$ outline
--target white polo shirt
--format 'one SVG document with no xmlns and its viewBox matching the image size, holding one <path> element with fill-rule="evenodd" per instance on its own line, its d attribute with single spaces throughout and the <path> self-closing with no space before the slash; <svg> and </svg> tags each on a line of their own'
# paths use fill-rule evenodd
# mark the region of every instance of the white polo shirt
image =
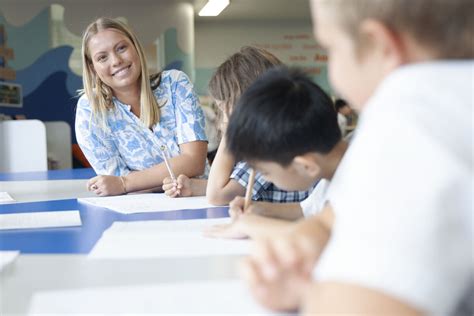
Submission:
<svg viewBox="0 0 474 316">
<path fill-rule="evenodd" d="M 308 197 L 304 200 L 299 203 L 302 209 L 303 215 L 306 218 L 315 215 L 321 211 L 325 205 L 327 201 L 327 192 L 331 181 L 325 179 L 321 179 L 313 190 Z"/>
<path fill-rule="evenodd" d="M 472 282 L 473 268 L 473 200 L 473 87 L 474 61 L 441 61 L 406 66 L 394 72 L 380 86 L 363 111 L 356 134 L 333 179 L 327 195 L 335 212 L 335 223 L 330 241 L 315 270 L 315 278 L 324 281 L 335 281 L 356 284 L 388 294 L 429 313 L 440 315 L 451 315 Z"/>
</svg>

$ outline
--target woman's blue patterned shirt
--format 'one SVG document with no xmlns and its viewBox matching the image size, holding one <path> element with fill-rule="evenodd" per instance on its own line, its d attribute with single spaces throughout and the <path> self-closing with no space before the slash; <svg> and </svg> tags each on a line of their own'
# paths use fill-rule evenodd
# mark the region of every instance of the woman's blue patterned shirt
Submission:
<svg viewBox="0 0 474 316">
<path fill-rule="evenodd" d="M 204 129 L 205 125 L 204 115 L 190 80 L 183 72 L 175 70 L 162 71 L 161 84 L 153 91 L 160 107 L 160 122 L 154 125 L 151 130 L 142 124 L 140 120 L 131 111 L 130 106 L 122 103 L 117 99 L 113 100 L 115 107 L 108 111 L 105 126 L 93 117 L 92 110 L 87 97 L 84 95 L 78 100 L 75 125 L 77 141 L 86 157 L 98 175 L 127 175 L 130 171 L 147 169 L 163 161 L 160 148 L 164 143 L 167 147 L 171 156 L 176 156 L 180 154 L 179 144 L 195 141 L 207 141 Z"/>
</svg>

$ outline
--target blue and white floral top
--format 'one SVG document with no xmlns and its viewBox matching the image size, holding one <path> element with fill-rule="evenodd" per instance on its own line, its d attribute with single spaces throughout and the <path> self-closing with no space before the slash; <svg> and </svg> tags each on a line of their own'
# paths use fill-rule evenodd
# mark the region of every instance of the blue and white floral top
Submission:
<svg viewBox="0 0 474 316">
<path fill-rule="evenodd" d="M 175 70 L 162 71 L 160 86 L 153 91 L 160 107 L 160 122 L 154 125 L 151 130 L 140 121 L 131 111 L 131 107 L 114 98 L 114 108 L 108 111 L 105 126 L 93 117 L 92 109 L 85 94 L 78 100 L 75 125 L 77 141 L 85 155 L 97 174 L 106 175 L 127 175 L 130 171 L 146 169 L 162 162 L 161 145 L 166 145 L 171 156 L 176 156 L 180 154 L 179 144 L 195 141 L 207 141 L 204 128 L 205 124 L 204 115 L 189 79 L 183 72 Z"/>
</svg>

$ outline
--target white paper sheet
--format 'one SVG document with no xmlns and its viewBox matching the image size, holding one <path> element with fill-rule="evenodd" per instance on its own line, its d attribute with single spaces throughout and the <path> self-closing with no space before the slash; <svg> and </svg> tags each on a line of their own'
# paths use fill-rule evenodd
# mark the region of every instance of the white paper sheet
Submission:
<svg viewBox="0 0 474 316">
<path fill-rule="evenodd" d="M 65 314 L 106 313 L 115 314 L 143 313 L 152 314 L 193 315 L 197 314 L 206 315 L 276 315 L 262 307 L 254 301 L 244 283 L 238 280 L 216 280 L 212 281 L 204 281 L 133 286 L 90 288 L 71 290 L 37 292 L 33 297 L 29 312 L 33 314 Z"/>
<path fill-rule="evenodd" d="M 80 212 L 76 210 L 69 210 L 67 211 L 43 212 L 20 213 L 6 214 L 0 214 L 0 230 L 11 229 L 43 228 L 54 227 L 60 227 L 81 226 Z"/>
<path fill-rule="evenodd" d="M 106 258 L 146 258 L 169 257 L 189 257 L 219 255 L 240 255 L 249 254 L 251 249 L 251 242 L 247 240 L 216 239 L 204 237 L 201 232 L 194 232 L 190 233 L 163 233 L 159 234 L 121 235 L 105 235 L 99 240 L 90 253 L 88 257 L 101 259 Z"/>
<path fill-rule="evenodd" d="M 7 192 L 0 192 L 0 204 L 7 203 L 16 202 L 16 200 L 12 198 L 10 194 Z"/>
<path fill-rule="evenodd" d="M 86 184 L 88 180 L 80 179 L 74 179 L 72 180 L 46 180 L 24 181 L 0 181 L 0 192 L 3 191 L 8 192 L 18 202 L 32 202 L 80 198 L 97 196 L 92 192 L 88 192 L 86 188 Z"/>
<path fill-rule="evenodd" d="M 178 220 L 156 220 L 124 222 L 114 222 L 104 233 L 104 235 L 109 234 L 114 234 L 118 233 L 125 234 L 148 234 L 153 233 L 176 232 L 201 232 L 205 229 L 214 225 L 227 224 L 231 222 L 231 217 L 225 217 L 223 218 L 210 218 L 200 219 Z"/>
<path fill-rule="evenodd" d="M 187 209 L 199 209 L 216 207 L 208 203 L 205 196 L 195 197 L 189 197 L 171 198 L 162 193 L 150 193 L 146 194 L 133 194 L 109 197 L 85 198 L 78 199 L 79 202 L 91 204 L 95 206 L 107 208 L 117 212 L 125 214 L 151 212 L 160 212 Z"/>
<path fill-rule="evenodd" d="M 0 251 L 0 271 L 1 271 L 7 266 L 13 262 L 18 256 L 21 253 L 18 251 Z"/>
<path fill-rule="evenodd" d="M 90 258 L 142 258 L 208 256 L 215 255 L 240 255 L 249 254 L 253 243 L 249 240 L 220 239 L 205 237 L 202 232 L 205 227 L 209 227 L 216 224 L 229 223 L 229 218 L 222 219 L 216 219 L 168 221 L 130 222 L 115 223 L 111 228 L 107 230 L 93 248 L 89 255 Z"/>
</svg>

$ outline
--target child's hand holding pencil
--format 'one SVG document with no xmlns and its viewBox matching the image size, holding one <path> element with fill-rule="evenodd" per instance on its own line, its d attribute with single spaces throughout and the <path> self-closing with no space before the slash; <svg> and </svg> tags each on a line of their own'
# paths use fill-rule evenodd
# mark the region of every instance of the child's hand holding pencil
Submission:
<svg viewBox="0 0 474 316">
<path fill-rule="evenodd" d="M 191 179 L 186 176 L 181 174 L 174 180 L 170 177 L 166 177 L 163 181 L 162 189 L 166 195 L 174 198 L 179 196 L 184 197 L 188 197 L 193 195 L 191 187 Z"/>
<path fill-rule="evenodd" d="M 254 212 L 253 206 L 251 202 L 252 198 L 253 189 L 255 178 L 255 171 L 252 169 L 250 169 L 249 181 L 247 185 L 245 197 L 237 196 L 230 202 L 229 207 L 229 214 L 231 218 L 235 220 L 241 215 L 245 213 L 261 213 L 259 212 Z M 257 206 L 256 209 L 260 209 Z"/>
<path fill-rule="evenodd" d="M 181 195 L 182 191 L 181 193 L 180 187 L 182 187 L 182 182 L 180 186 L 175 175 L 171 167 L 171 165 L 169 159 L 169 155 L 167 147 L 163 144 L 160 148 L 162 153 L 162 157 L 168 171 L 170 175 L 170 178 L 166 177 L 163 181 L 163 186 L 162 188 L 168 196 L 172 197 L 176 197 Z"/>
</svg>

